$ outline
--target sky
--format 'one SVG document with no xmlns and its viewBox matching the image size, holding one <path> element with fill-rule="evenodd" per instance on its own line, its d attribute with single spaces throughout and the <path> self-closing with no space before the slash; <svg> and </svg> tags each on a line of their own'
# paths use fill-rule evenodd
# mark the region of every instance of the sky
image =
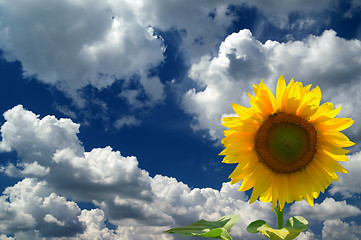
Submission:
<svg viewBox="0 0 361 240">
<path fill-rule="evenodd" d="M 246 232 L 246 226 L 254 220 L 265 219 L 271 226 L 276 227 L 275 211 L 271 212 L 271 204 L 257 201 L 249 205 L 250 191 L 238 192 L 239 184 L 230 185 L 228 177 L 236 165 L 221 164 L 223 147 L 220 142 L 223 137 L 222 117 L 233 113 L 232 102 L 249 107 L 248 93 L 253 93 L 252 85 L 264 81 L 274 93 L 279 76 L 320 87 L 322 92 L 322 102 L 331 102 L 336 107 L 343 105 L 339 117 L 351 117 L 356 121 L 345 133 L 355 144 L 348 155 L 349 161 L 342 164 L 350 173 L 338 174 L 339 181 L 333 182 L 311 207 L 304 201 L 286 205 L 285 219 L 297 215 L 305 216 L 311 227 L 297 238 L 303 240 L 326 239 L 361 239 L 361 107 L 361 0 L 336 1 L 237 0 L 167 0 L 56 0 L 52 1 L 30 0 L 0 1 L 0 212 L 0 239 L 97 239 L 152 240 L 187 239 L 161 233 L 172 227 L 187 225 L 199 219 L 215 220 L 227 214 L 240 214 L 240 221 L 231 230 L 234 239 L 259 239 L 260 235 L 252 235 Z"/>
</svg>

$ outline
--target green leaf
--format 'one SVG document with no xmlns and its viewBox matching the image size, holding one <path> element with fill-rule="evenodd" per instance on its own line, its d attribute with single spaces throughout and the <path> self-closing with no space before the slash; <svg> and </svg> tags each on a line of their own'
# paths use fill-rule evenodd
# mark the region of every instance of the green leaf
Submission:
<svg viewBox="0 0 361 240">
<path fill-rule="evenodd" d="M 300 232 L 304 231 L 308 229 L 308 221 L 306 219 L 301 216 L 294 216 L 296 217 L 291 217 L 286 223 L 286 228 L 292 229 L 296 229 L 300 231 Z"/>
<path fill-rule="evenodd" d="M 305 231 L 308 227 L 308 223 L 306 219 L 300 216 L 296 216 L 291 218 L 287 220 L 286 227 L 285 227 L 281 229 L 274 229 L 269 226 L 269 224 L 262 220 L 257 220 L 251 223 L 247 228 L 248 232 L 253 234 L 259 232 L 266 237 L 272 240 L 291 240 L 297 237 L 301 232 Z"/>
<path fill-rule="evenodd" d="M 286 229 L 288 229 L 290 233 L 290 236 L 294 236 L 293 238 L 289 238 L 291 239 L 295 238 L 302 232 L 308 229 L 308 221 L 304 218 L 301 216 L 294 216 L 296 217 L 291 217 L 286 223 Z"/>
<path fill-rule="evenodd" d="M 221 218 L 216 221 L 208 221 L 202 219 L 188 226 L 175 228 L 163 232 L 166 233 L 177 234 L 183 236 L 191 236 L 204 237 L 220 239 L 225 240 L 232 240 L 232 239 L 229 233 L 229 229 L 233 226 L 239 221 L 240 217 L 239 215 L 228 215 Z"/>
<path fill-rule="evenodd" d="M 267 221 L 261 220 L 257 220 L 255 221 L 250 224 L 249 225 L 246 229 L 248 232 L 253 234 L 259 232 L 259 228 L 260 230 L 262 226 L 269 227 L 271 227 L 265 222 Z"/>
</svg>

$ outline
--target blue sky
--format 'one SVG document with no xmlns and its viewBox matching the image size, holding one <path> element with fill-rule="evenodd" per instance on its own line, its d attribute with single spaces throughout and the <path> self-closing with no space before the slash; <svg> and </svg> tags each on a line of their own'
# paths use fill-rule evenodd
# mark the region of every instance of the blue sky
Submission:
<svg viewBox="0 0 361 240">
<path fill-rule="evenodd" d="M 342 164 L 350 173 L 341 176 L 317 200 L 313 209 L 303 201 L 286 206 L 286 218 L 300 214 L 310 221 L 310 229 L 297 239 L 361 239 L 361 148 L 361 111 L 358 106 L 361 99 L 361 2 L 357 0 L 345 1 L 248 1 L 217 1 L 213 0 L 179 1 L 76 0 L 56 1 L 25 0 L 11 1 L 2 0 L 0 4 L 0 110 L 1 114 L 0 163 L 1 192 L 0 203 L 0 239 L 179 239 L 161 232 L 172 227 L 186 225 L 201 218 L 212 220 L 227 214 L 241 214 L 241 220 L 232 231 L 235 239 L 259 239 L 245 231 L 247 225 L 255 219 L 264 219 L 274 226 L 276 217 L 269 204 L 258 202 L 248 204 L 250 192 L 237 192 L 238 184 L 230 186 L 228 177 L 235 166 L 221 163 L 222 116 L 233 113 L 231 103 L 249 106 L 247 92 L 253 93 L 252 84 L 264 81 L 274 93 L 278 77 L 283 73 L 287 82 L 292 78 L 303 83 L 321 87 L 322 101 L 344 106 L 338 116 L 355 118 L 355 124 L 345 132 L 356 145 L 350 149 L 349 161 Z"/>
</svg>

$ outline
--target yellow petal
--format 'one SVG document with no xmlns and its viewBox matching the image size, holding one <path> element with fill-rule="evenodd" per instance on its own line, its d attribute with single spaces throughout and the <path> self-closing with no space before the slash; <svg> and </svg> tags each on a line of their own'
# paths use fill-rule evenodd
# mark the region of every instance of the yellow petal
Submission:
<svg viewBox="0 0 361 240">
<path fill-rule="evenodd" d="M 310 181 L 307 175 L 307 172 L 305 171 L 303 171 L 298 173 L 299 182 L 300 190 L 302 193 L 302 195 L 307 202 L 308 202 L 312 207 L 314 203 L 313 198 L 313 194 L 311 186 L 309 185 L 309 181 Z"/>
<path fill-rule="evenodd" d="M 280 108 L 281 111 L 281 109 L 283 96 L 286 89 L 286 85 L 283 75 L 281 75 L 278 80 L 277 85 L 276 96 L 278 108 Z"/>
<path fill-rule="evenodd" d="M 323 169 L 325 169 L 329 172 L 334 172 L 347 173 L 347 170 L 342 166 L 333 158 L 329 155 L 324 152 L 319 152 L 316 157 L 318 157 L 318 161 L 317 162 L 321 165 Z"/>
<path fill-rule="evenodd" d="M 263 119 L 264 119 L 272 113 L 269 113 L 263 103 L 256 98 L 249 94 L 248 93 L 250 103 L 252 108 L 253 108 L 257 115 L 258 114 Z"/>
<path fill-rule="evenodd" d="M 349 150 L 344 149 L 329 142 L 320 142 L 318 148 L 320 149 L 336 155 L 344 155 L 350 152 L 349 151 Z"/>
<path fill-rule="evenodd" d="M 222 161 L 224 163 L 230 163 L 228 164 L 236 163 L 240 163 L 245 161 L 249 158 L 252 153 L 252 151 L 242 151 L 236 154 L 229 155 L 225 155 L 225 156 Z M 221 155 L 220 153 L 219 155 Z"/>
<path fill-rule="evenodd" d="M 285 184 L 286 178 L 285 180 L 286 175 L 284 174 L 279 174 L 279 184 L 278 189 L 279 193 L 278 197 L 278 201 L 280 209 L 281 210 L 283 210 L 285 204 L 286 196 L 286 192 L 289 190 L 285 188 Z"/>
<path fill-rule="evenodd" d="M 278 107 L 276 101 L 276 100 L 273 94 L 263 82 L 261 82 L 259 90 L 259 94 L 258 98 L 261 103 L 263 104 L 265 109 L 269 115 L 274 113 L 276 112 Z"/>
<path fill-rule="evenodd" d="M 349 161 L 349 160 L 346 155 L 337 155 L 324 151 L 318 151 L 328 155 L 329 156 L 335 160 L 341 162 Z"/>
<path fill-rule="evenodd" d="M 336 146 L 341 147 L 349 147 L 354 145 L 356 143 L 351 142 L 343 133 L 339 132 L 330 132 L 326 133 L 322 133 L 318 134 L 318 141 L 321 142 L 328 142 Z"/>
<path fill-rule="evenodd" d="M 257 166 L 258 161 L 255 164 L 254 159 L 251 158 L 253 157 L 250 157 L 247 162 L 238 164 L 236 168 L 229 177 L 230 179 L 231 177 L 231 184 L 233 184 L 240 181 L 252 173 Z"/>
<path fill-rule="evenodd" d="M 261 165 L 260 166 L 258 171 L 256 174 L 258 175 L 256 176 L 255 177 L 260 180 L 258 182 L 257 180 L 254 186 L 250 200 L 250 203 L 252 203 L 256 201 L 258 197 L 270 187 L 272 182 L 273 182 L 274 176 L 267 168 Z"/>
<path fill-rule="evenodd" d="M 245 119 L 250 118 L 255 116 L 255 113 L 253 109 L 251 108 L 247 108 L 243 106 L 233 103 L 232 105 L 233 109 L 238 116 L 242 119 Z"/>
<path fill-rule="evenodd" d="M 325 122 L 323 122 L 314 127 L 319 131 L 324 132 L 341 131 L 351 126 L 354 122 L 355 121 L 350 118 L 332 118 Z"/>
<path fill-rule="evenodd" d="M 338 107 L 337 109 L 333 109 L 333 104 L 328 102 L 325 103 L 318 107 L 317 111 L 314 115 L 310 116 L 310 117 L 309 121 L 315 126 L 316 126 L 321 123 L 329 120 L 335 117 L 340 111 L 342 106 Z"/>
</svg>

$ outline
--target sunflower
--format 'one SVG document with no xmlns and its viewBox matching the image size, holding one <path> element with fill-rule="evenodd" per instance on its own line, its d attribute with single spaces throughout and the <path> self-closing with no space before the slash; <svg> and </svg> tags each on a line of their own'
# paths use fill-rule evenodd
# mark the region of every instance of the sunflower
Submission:
<svg viewBox="0 0 361 240">
<path fill-rule="evenodd" d="M 230 176 L 232 184 L 242 181 L 239 191 L 245 191 L 253 188 L 249 203 L 255 202 L 258 198 L 263 202 L 272 202 L 272 209 L 276 207 L 277 200 L 280 211 L 284 208 L 285 202 L 301 201 L 305 199 L 312 207 L 316 198 L 330 185 L 333 180 L 339 180 L 335 172 L 344 173 L 348 171 L 337 162 L 348 161 L 346 155 L 349 151 L 342 148 L 354 145 L 341 131 L 351 126 L 354 121 L 349 118 L 335 118 L 342 107 L 334 109 L 332 104 L 328 102 L 320 105 L 321 89 L 317 86 L 311 90 L 311 85 L 303 87 L 302 82 L 296 82 L 292 79 L 287 87 L 283 76 L 280 76 L 277 84 L 276 99 L 262 80 L 259 85 L 254 84 L 255 97 L 249 94 L 250 108 L 234 104 L 232 105 L 237 117 L 226 117 L 222 119 L 223 125 L 230 129 L 224 131 L 225 138 L 221 141 L 226 148 L 219 155 L 225 155 L 223 163 L 237 163 L 238 165 Z"/>
</svg>

